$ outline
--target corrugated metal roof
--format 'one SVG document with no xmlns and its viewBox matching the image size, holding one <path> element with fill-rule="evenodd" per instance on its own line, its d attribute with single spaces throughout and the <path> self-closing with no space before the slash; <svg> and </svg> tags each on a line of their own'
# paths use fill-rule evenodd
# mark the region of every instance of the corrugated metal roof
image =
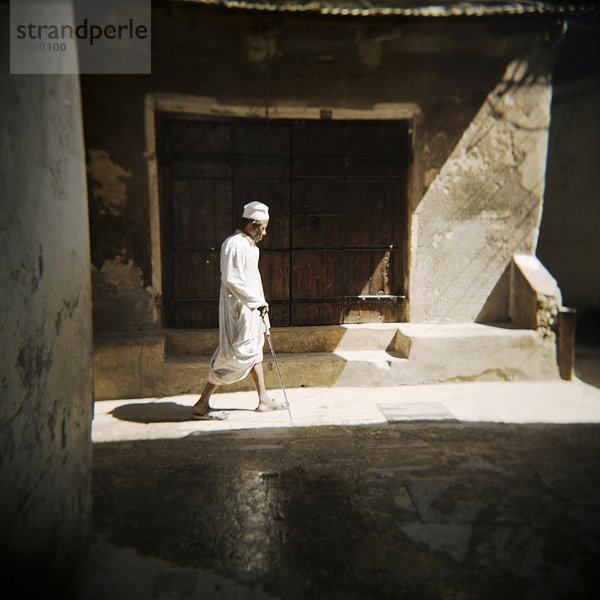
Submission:
<svg viewBox="0 0 600 600">
<path fill-rule="evenodd" d="M 420 0 L 324 0 L 320 1 L 314 0 L 174 0 L 176 1 L 225 7 L 231 9 L 252 10 L 276 12 L 316 13 L 326 15 L 353 16 L 393 16 L 426 17 L 479 16 L 539 14 L 564 14 L 583 13 L 593 9 L 593 5 L 580 3 L 558 1 L 550 2 L 546 1 L 476 0 L 466 2 L 443 0 L 434 1 Z"/>
</svg>

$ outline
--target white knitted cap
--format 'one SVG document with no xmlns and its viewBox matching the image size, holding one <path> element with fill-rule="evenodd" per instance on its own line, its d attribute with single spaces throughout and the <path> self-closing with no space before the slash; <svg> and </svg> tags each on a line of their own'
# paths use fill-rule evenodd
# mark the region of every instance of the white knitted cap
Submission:
<svg viewBox="0 0 600 600">
<path fill-rule="evenodd" d="M 258 221 L 264 221 L 269 220 L 269 210 L 268 206 L 263 203 L 256 201 L 252 201 L 244 206 L 243 218 L 250 219 Z"/>
</svg>

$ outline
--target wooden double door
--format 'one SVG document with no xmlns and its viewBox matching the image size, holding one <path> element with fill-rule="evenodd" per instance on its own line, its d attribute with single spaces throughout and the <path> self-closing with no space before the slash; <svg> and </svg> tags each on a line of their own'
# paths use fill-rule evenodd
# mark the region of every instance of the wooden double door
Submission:
<svg viewBox="0 0 600 600">
<path fill-rule="evenodd" d="M 238 227 L 244 203 L 257 199 L 269 205 L 271 218 L 267 236 L 261 243 L 260 269 L 273 325 L 308 325 L 403 320 L 403 280 L 408 162 L 410 157 L 409 126 L 407 121 L 332 121 L 220 119 L 192 118 L 167 113 L 158 115 L 159 162 L 161 209 L 164 319 L 166 327 L 217 328 L 220 277 L 220 245 Z"/>
</svg>

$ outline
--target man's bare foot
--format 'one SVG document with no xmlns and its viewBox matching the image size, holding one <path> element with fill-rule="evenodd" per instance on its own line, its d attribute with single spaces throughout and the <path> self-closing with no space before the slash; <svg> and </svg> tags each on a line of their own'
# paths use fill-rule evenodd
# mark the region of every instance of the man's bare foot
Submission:
<svg viewBox="0 0 600 600">
<path fill-rule="evenodd" d="M 207 403 L 202 402 L 199 400 L 194 406 L 192 410 L 192 416 L 204 416 L 208 414 L 210 409 L 209 404 Z"/>
<path fill-rule="evenodd" d="M 269 398 L 265 400 L 261 399 L 256 409 L 255 408 L 256 412 L 267 412 L 275 410 L 284 410 L 288 408 L 287 404 L 283 401 L 278 400 Z"/>
<path fill-rule="evenodd" d="M 264 390 L 263 394 L 259 393 L 259 403 L 255 411 L 261 412 L 268 411 L 272 401 L 268 394 Z"/>
</svg>

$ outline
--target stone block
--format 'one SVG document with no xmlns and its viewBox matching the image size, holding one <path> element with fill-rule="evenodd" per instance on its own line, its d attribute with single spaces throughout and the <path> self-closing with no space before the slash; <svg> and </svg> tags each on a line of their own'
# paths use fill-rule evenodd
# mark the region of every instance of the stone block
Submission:
<svg viewBox="0 0 600 600">
<path fill-rule="evenodd" d="M 544 336 L 553 336 L 551 330 L 562 302 L 561 293 L 555 280 L 535 256 L 520 254 L 516 254 L 513 258 L 511 274 L 511 281 L 509 311 L 511 323 L 518 328 L 535 330 Z"/>
<path fill-rule="evenodd" d="M 142 387 L 140 364 L 143 347 L 136 343 L 125 343 L 107 344 L 97 344 L 94 350 L 94 377 L 95 399 L 100 400 L 118 398 L 132 398 L 141 397 Z"/>
</svg>

